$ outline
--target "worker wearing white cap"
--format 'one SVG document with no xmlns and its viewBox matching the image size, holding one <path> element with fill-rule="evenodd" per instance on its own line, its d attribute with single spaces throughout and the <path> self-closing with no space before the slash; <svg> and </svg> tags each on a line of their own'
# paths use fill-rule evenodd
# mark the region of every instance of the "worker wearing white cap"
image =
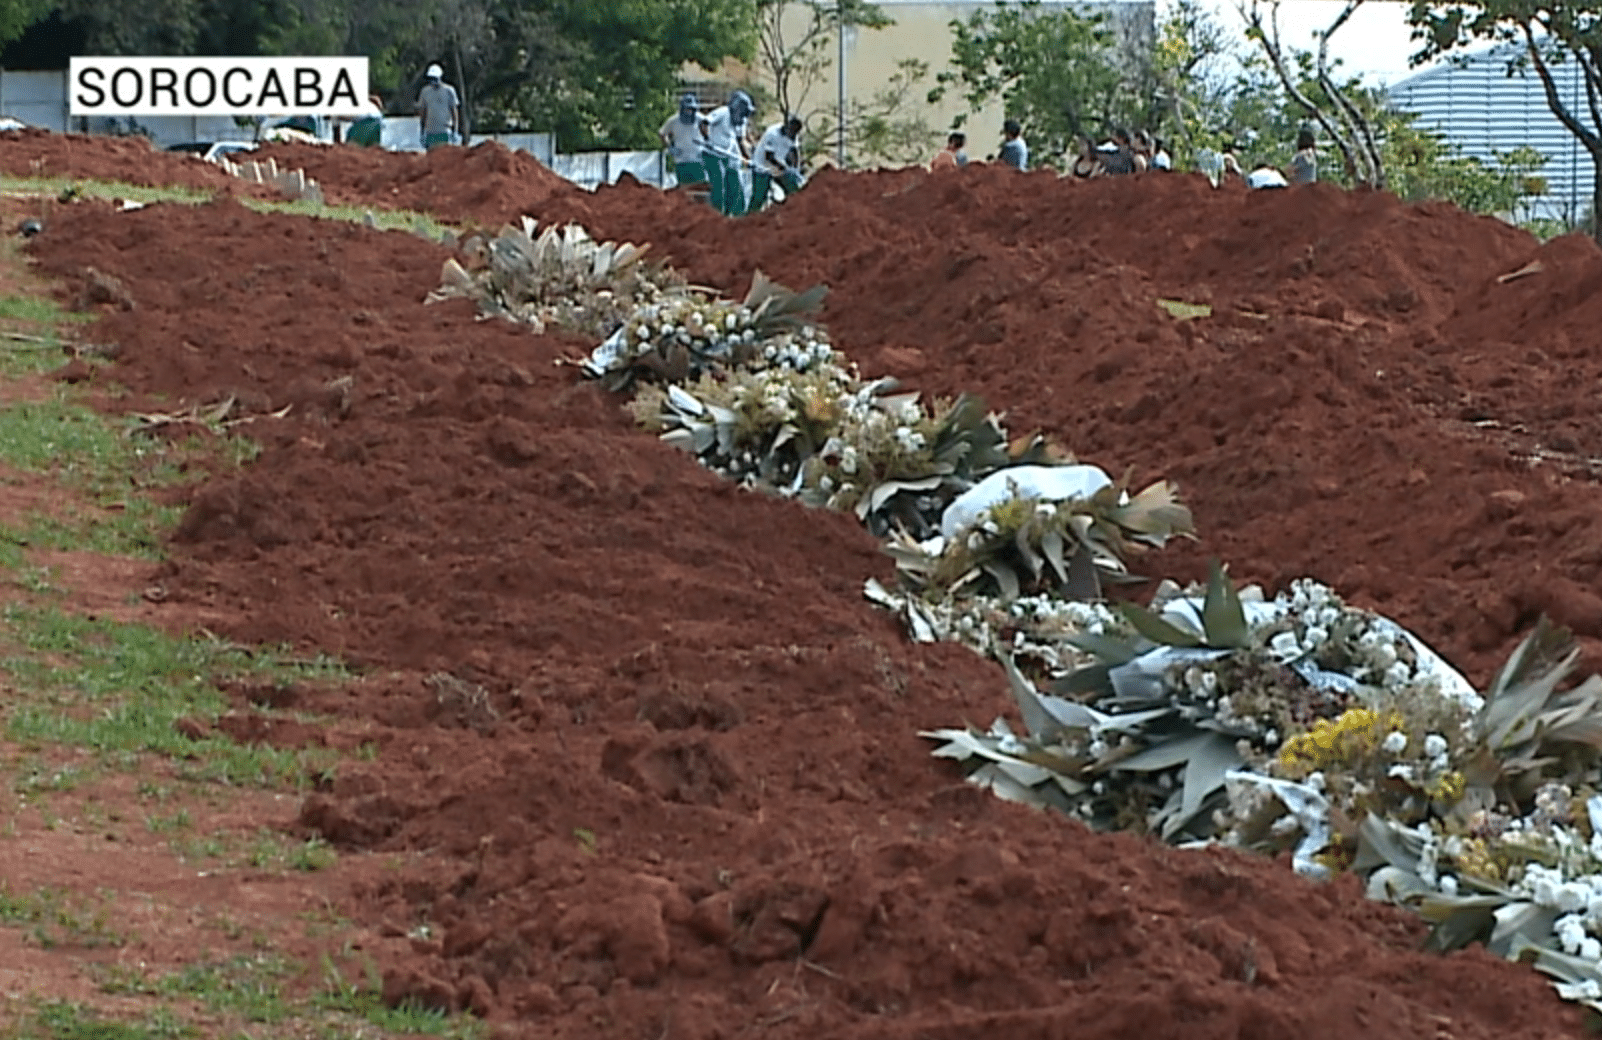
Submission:
<svg viewBox="0 0 1602 1040">
<path fill-rule="evenodd" d="M 438 146 L 452 143 L 461 125 L 459 98 L 454 88 L 442 81 L 443 69 L 437 64 L 431 64 L 426 71 L 427 80 L 417 99 L 417 109 L 420 120 L 420 129 L 423 147 L 429 151 Z"/>
<path fill-rule="evenodd" d="M 707 180 L 701 154 L 704 140 L 699 131 L 700 114 L 697 98 L 692 92 L 681 97 L 677 114 L 670 117 L 659 130 L 659 136 L 674 161 L 676 178 L 680 185 L 702 184 Z"/>
<path fill-rule="evenodd" d="M 754 111 L 754 103 L 745 91 L 735 91 L 727 104 L 700 118 L 703 160 L 710 190 L 710 200 L 715 208 L 726 215 L 739 216 L 745 212 L 745 197 L 741 172 L 749 163 L 746 138 L 750 117 Z"/>
</svg>

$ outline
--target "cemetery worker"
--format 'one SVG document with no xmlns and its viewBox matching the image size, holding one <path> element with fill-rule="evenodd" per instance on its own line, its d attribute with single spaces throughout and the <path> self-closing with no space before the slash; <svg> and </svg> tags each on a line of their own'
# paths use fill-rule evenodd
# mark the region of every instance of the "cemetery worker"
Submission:
<svg viewBox="0 0 1602 1040">
<path fill-rule="evenodd" d="M 1312 130 L 1306 126 L 1299 130 L 1296 142 L 1297 150 L 1293 156 L 1287 169 L 1288 179 L 1291 184 L 1305 184 L 1317 182 L 1316 141 Z"/>
<path fill-rule="evenodd" d="M 787 197 L 802 187 L 802 176 L 797 163 L 799 156 L 799 137 L 803 124 L 799 117 L 790 116 L 785 122 L 768 127 L 757 145 L 753 167 L 751 200 L 748 212 L 756 212 L 768 203 L 772 182 L 777 181 L 783 185 Z"/>
<path fill-rule="evenodd" d="M 1004 124 L 1004 139 L 999 152 L 999 161 L 1020 171 L 1028 170 L 1028 147 L 1022 136 L 1021 124 L 1016 119 L 1007 119 Z"/>
<path fill-rule="evenodd" d="M 375 147 L 381 145 L 383 121 L 383 101 L 378 95 L 371 95 L 363 115 L 351 124 L 344 138 L 348 144 Z"/>
<path fill-rule="evenodd" d="M 966 139 L 965 133 L 953 132 L 948 137 L 946 146 L 936 154 L 929 164 L 932 171 L 961 168 L 967 164 L 968 160 L 964 150 Z"/>
<path fill-rule="evenodd" d="M 431 64 L 426 71 L 427 80 L 417 99 L 417 104 L 423 148 L 430 150 L 438 146 L 452 143 L 461 126 L 459 99 L 454 87 L 443 82 L 443 70 L 439 64 Z"/>
<path fill-rule="evenodd" d="M 726 104 L 701 117 L 702 157 L 713 206 L 726 215 L 735 216 L 743 214 L 745 207 L 744 192 L 741 171 L 748 161 L 745 141 L 749 119 L 754 111 L 754 103 L 745 91 L 735 91 Z"/>
<path fill-rule="evenodd" d="M 699 129 L 699 107 L 695 94 L 687 93 L 681 97 L 677 114 L 669 118 L 659 130 L 659 136 L 673 160 L 676 177 L 680 186 L 705 183 L 707 178 L 701 152 L 702 139 Z"/>
</svg>

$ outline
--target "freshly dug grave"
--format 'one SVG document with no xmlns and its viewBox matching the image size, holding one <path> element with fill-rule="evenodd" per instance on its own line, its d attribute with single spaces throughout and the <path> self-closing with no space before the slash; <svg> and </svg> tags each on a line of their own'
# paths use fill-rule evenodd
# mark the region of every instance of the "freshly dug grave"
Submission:
<svg viewBox="0 0 1602 1040">
<path fill-rule="evenodd" d="M 245 473 L 196 495 L 159 577 L 172 601 L 235 612 L 228 635 L 318 647 L 370 667 L 369 680 L 328 700 L 309 693 L 296 706 L 375 718 L 389 728 L 375 763 L 343 766 L 332 790 L 308 799 L 302 821 L 344 845 L 383 850 L 426 847 L 459 857 L 455 876 L 397 874 L 356 894 L 358 912 L 417 935 L 412 959 L 388 964 L 388 993 L 491 1014 L 514 1036 L 1121 1037 L 1375 1036 L 1542 1037 L 1575 1032 L 1580 1017 L 1530 971 L 1474 952 L 1441 959 L 1414 953 L 1421 929 L 1408 915 L 1366 902 L 1350 883 L 1318 887 L 1274 863 L 1223 853 L 1181 853 L 1016 809 L 955 781 L 914 733 L 965 719 L 986 723 L 1007 699 L 1000 670 L 957 647 L 914 648 L 861 597 L 861 579 L 888 569 L 855 522 L 735 490 L 632 428 L 616 402 L 553 363 L 588 346 L 476 320 L 464 301 L 424 308 L 445 252 L 407 235 L 258 214 L 222 203 L 117 214 L 90 204 L 69 207 L 32 247 L 45 271 L 81 285 L 91 265 L 125 285 L 131 308 L 106 311 L 98 335 L 124 347 L 108 376 L 171 407 L 233 395 L 254 414 L 293 404 L 287 418 L 258 426 L 264 453 Z"/>
<path fill-rule="evenodd" d="M 562 199 L 573 220 L 588 215 L 589 194 L 551 171 L 526 152 L 512 150 L 492 141 L 471 148 L 447 147 L 424 153 L 393 153 L 373 148 L 320 146 L 302 143 L 276 142 L 262 145 L 253 154 L 258 160 L 274 159 L 281 168 L 300 169 L 323 186 L 328 202 L 427 212 L 446 222 L 494 226 L 523 212 L 539 212 L 556 199 Z"/>
<path fill-rule="evenodd" d="M 1438 203 L 1405 205 L 1392 196 L 1320 185 L 1288 192 L 1248 192 L 1236 182 L 1215 191 L 1200 176 L 1158 175 L 1084 183 L 978 165 L 940 176 L 913 170 L 843 176 L 825 171 L 789 204 L 734 222 L 684 198 L 628 182 L 589 194 L 558 182 L 530 158 L 489 147 L 438 150 L 426 159 L 441 174 L 433 190 L 450 217 L 487 227 L 528 212 L 547 224 L 579 220 L 599 238 L 650 242 L 697 282 L 742 294 L 755 267 L 790 285 L 829 284 L 829 327 L 870 374 L 893 374 L 934 393 L 981 392 L 1018 430 L 1045 429 L 1077 454 L 1181 481 L 1204 537 L 1146 565 L 1154 575 L 1198 579 L 1215 555 L 1239 578 L 1275 585 L 1311 575 L 1417 631 L 1477 681 L 1484 681 L 1542 611 L 1574 629 L 1587 653 L 1584 666 L 1602 670 L 1602 542 L 1593 477 L 1602 470 L 1602 425 L 1581 391 L 1602 374 L 1602 253 L 1577 236 L 1540 246 L 1525 232 Z M 294 146 L 280 161 L 321 154 L 324 184 L 382 193 L 415 181 L 424 157 Z M 1160 298 L 1211 306 L 1211 317 L 1180 322 L 1155 304 Z M 491 164 L 505 175 L 465 177 L 474 164 Z M 1537 261 L 1540 271 L 1501 282 Z"/>
<path fill-rule="evenodd" d="M 1222 558 L 1237 577 L 1274 584 L 1311 575 L 1410 627 L 1482 682 L 1543 610 L 1575 630 L 1589 650 L 1587 666 L 1602 668 L 1602 532 L 1595 475 L 1602 466 L 1602 426 L 1587 394 L 1602 374 L 1602 254 L 1585 238 L 1565 238 L 1542 247 L 1521 231 L 1438 204 L 1404 205 L 1388 194 L 1346 192 L 1325 184 L 1289 192 L 1214 191 L 1201 177 L 1157 176 L 1080 184 L 1034 175 L 974 167 L 961 174 L 822 175 L 790 204 L 738 223 L 679 207 L 665 214 L 662 193 L 626 187 L 598 193 L 590 226 L 598 237 L 649 241 L 672 256 L 693 280 L 742 293 L 754 267 L 787 284 L 828 283 L 827 324 L 870 373 L 896 374 L 933 393 L 981 392 L 1020 431 L 1041 428 L 1084 457 L 1178 480 L 1195 511 L 1201 541 L 1142 565 L 1154 575 L 1200 579 L 1209 556 Z M 1211 317 L 1179 322 L 1155 303 L 1162 298 L 1212 306 Z M 1534 260 L 1542 271 L 1499 283 Z"/>
<path fill-rule="evenodd" d="M 118 182 L 142 186 L 179 187 L 208 190 L 226 194 L 267 193 L 267 188 L 249 184 L 226 173 L 220 166 L 202 161 L 189 155 L 158 150 L 143 136 L 115 137 L 100 135 L 60 134 L 32 128 L 23 130 L 0 132 L 0 173 L 19 178 L 69 178 Z"/>
</svg>

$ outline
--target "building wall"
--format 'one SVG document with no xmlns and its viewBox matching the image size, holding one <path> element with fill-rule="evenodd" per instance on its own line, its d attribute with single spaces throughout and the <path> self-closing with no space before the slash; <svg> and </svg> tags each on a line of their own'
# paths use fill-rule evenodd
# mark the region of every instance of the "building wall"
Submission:
<svg viewBox="0 0 1602 1040">
<path fill-rule="evenodd" d="M 1516 216 L 1566 220 L 1572 225 L 1582 218 L 1592 199 L 1594 164 L 1588 152 L 1551 112 L 1539 77 L 1532 70 L 1508 74 L 1508 61 L 1517 52 L 1498 47 L 1470 56 L 1462 66 L 1444 65 L 1393 84 L 1388 93 L 1396 108 L 1420 114 L 1419 124 L 1439 130 L 1466 154 L 1494 163 L 1496 154 L 1528 144 L 1549 158 L 1541 174 L 1547 181 L 1546 195 L 1527 199 L 1525 211 Z M 1586 110 L 1585 88 L 1576 63 L 1570 62 L 1552 68 L 1559 90 L 1571 112 L 1582 115 Z"/>
<path fill-rule="evenodd" d="M 880 30 L 847 30 L 845 44 L 846 97 L 865 103 L 891 83 L 899 62 L 912 58 L 928 63 L 931 75 L 910 93 L 911 111 L 924 117 L 931 129 L 927 148 L 931 154 L 940 147 L 959 116 L 964 117 L 964 130 L 969 134 L 969 154 L 980 157 L 999 148 L 1002 123 L 1006 115 L 998 101 L 972 111 L 955 89 L 940 104 L 929 105 L 925 98 L 938 73 L 951 70 L 952 21 L 966 21 L 976 12 L 995 8 L 994 0 L 875 0 L 895 24 Z M 1149 55 L 1155 32 L 1155 3 L 1151 0 L 1042 0 L 1044 9 L 1067 7 L 1088 11 L 1104 11 L 1121 31 L 1126 46 Z M 837 102 L 838 43 L 830 38 L 827 68 L 798 107 L 803 116 L 826 109 L 831 123 Z M 749 76 L 761 79 L 760 69 L 729 65 L 712 80 L 695 82 L 699 74 L 687 70 L 686 81 L 710 96 L 702 100 L 719 104 L 724 87 Z M 810 18 L 805 3 L 793 3 L 786 24 L 792 38 L 799 38 Z M 758 117 L 766 122 L 777 118 L 779 113 L 763 111 Z"/>
</svg>

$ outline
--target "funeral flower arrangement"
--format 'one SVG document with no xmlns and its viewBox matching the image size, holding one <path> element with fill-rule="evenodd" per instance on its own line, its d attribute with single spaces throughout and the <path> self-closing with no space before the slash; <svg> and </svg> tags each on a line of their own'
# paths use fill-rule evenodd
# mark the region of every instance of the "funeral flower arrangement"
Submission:
<svg viewBox="0 0 1602 1040">
<path fill-rule="evenodd" d="M 1006 799 L 1057 809 L 1101 829 L 1135 829 L 1180 844 L 1216 843 L 1289 856 L 1306 875 L 1359 872 L 1373 897 L 1412 907 L 1435 925 L 1431 945 L 1443 951 L 1476 942 L 1554 975 L 1562 995 L 1602 1010 L 1602 679 L 1569 683 L 1577 652 L 1567 634 L 1541 623 L 1481 694 L 1407 630 L 1306 580 L 1269 599 L 1256 589 L 1237 590 L 1217 567 L 1205 587 L 1161 585 L 1149 608 L 1105 602 L 1105 586 L 1126 580 L 1130 553 L 1192 533 L 1191 516 L 1167 481 L 1137 490 L 1034 436 L 1010 442 L 999 418 L 972 396 L 932 402 L 896 391 L 894 380 L 863 380 L 814 319 L 824 290 L 793 293 L 757 274 L 744 301 L 728 301 L 644 260 L 644 248 L 594 242 L 578 227 L 543 231 L 527 220 L 492 239 L 470 238 L 430 299 L 471 297 L 486 315 L 586 332 L 602 342 L 579 367 L 611 389 L 633 389 L 630 408 L 640 424 L 735 482 L 856 515 L 886 542 L 900 581 L 866 584 L 869 598 L 899 614 L 917 641 L 954 640 L 1003 662 L 1021 723 L 927 732 L 936 756 L 957 761 L 970 779 Z"/>
<path fill-rule="evenodd" d="M 1444 951 L 1477 941 L 1508 957 L 1526 956 L 1557 979 L 1565 997 L 1602 1004 L 1602 677 L 1564 688 L 1577 654 L 1567 634 L 1541 623 L 1482 695 L 1412 634 L 1388 619 L 1350 606 L 1320 583 L 1301 581 L 1270 601 L 1255 590 L 1236 591 L 1217 568 L 1205 589 L 1164 587 L 1150 607 L 1078 607 L 1052 634 L 1056 661 L 1038 686 L 1007 647 L 990 644 L 1006 665 L 1023 730 L 999 719 L 988 728 L 929 731 L 937 756 L 960 761 L 970 780 L 1008 799 L 1060 810 L 1097 828 L 1142 830 L 1179 844 L 1216 843 L 1273 854 L 1288 852 L 1297 870 L 1317 878 L 1352 869 L 1366 878 L 1370 896 L 1414 907 L 1436 926 L 1431 944 Z M 1051 660 L 1034 646 L 1036 663 Z"/>
</svg>

